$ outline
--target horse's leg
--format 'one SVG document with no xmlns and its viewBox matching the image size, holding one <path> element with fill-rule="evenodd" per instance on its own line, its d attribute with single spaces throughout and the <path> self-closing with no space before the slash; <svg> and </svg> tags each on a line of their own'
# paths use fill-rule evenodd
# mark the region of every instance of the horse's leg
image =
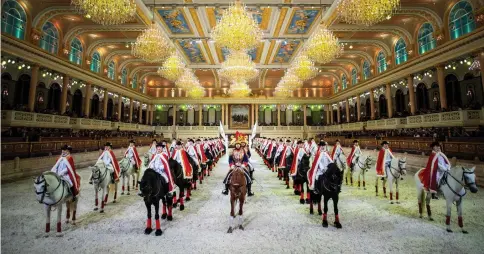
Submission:
<svg viewBox="0 0 484 254">
<path fill-rule="evenodd" d="M 345 182 L 347 186 L 348 184 L 348 176 L 351 171 L 351 169 L 349 168 L 346 169 L 345 178 Z"/>
<path fill-rule="evenodd" d="M 172 203 L 174 208 L 178 207 L 177 206 L 177 200 L 178 202 L 177 197 L 176 191 L 173 192 L 173 196 Z"/>
<path fill-rule="evenodd" d="M 173 219 L 172 213 L 173 205 L 173 198 L 172 198 L 169 196 L 167 196 L 166 201 L 168 209 L 167 215 L 167 219 L 168 221 L 172 221 Z"/>
<path fill-rule="evenodd" d="M 160 218 L 165 219 L 167 218 L 167 207 L 166 202 L 167 204 L 167 199 L 168 198 L 164 197 L 162 199 L 162 217 Z"/>
<path fill-rule="evenodd" d="M 121 195 L 124 195 L 125 187 L 126 178 L 126 174 L 123 174 L 122 179 L 122 190 Z M 128 179 L 128 187 L 129 185 L 129 177 Z"/>
<path fill-rule="evenodd" d="M 362 169 L 361 176 L 362 176 L 363 186 L 363 190 L 366 190 L 366 181 L 365 174 L 365 170 Z"/>
<path fill-rule="evenodd" d="M 50 232 L 50 220 L 51 210 L 50 206 L 46 205 L 44 205 L 44 208 L 46 212 L 46 220 L 45 231 L 46 233 Z"/>
<path fill-rule="evenodd" d="M 360 178 L 361 174 L 358 174 L 358 177 L 357 186 L 359 190 L 361 186 L 361 176 Z"/>
<path fill-rule="evenodd" d="M 152 219 L 151 208 L 151 203 L 149 201 L 145 201 L 145 205 L 147 209 L 147 222 L 144 234 L 150 234 L 152 231 L 152 224 L 151 217 Z"/>
<path fill-rule="evenodd" d="M 376 177 L 375 184 L 376 197 L 377 195 L 378 197 L 378 179 L 379 181 L 378 177 Z"/>
<path fill-rule="evenodd" d="M 183 211 L 184 209 L 184 189 L 182 186 L 180 189 L 179 199 L 180 207 L 180 211 Z"/>
<path fill-rule="evenodd" d="M 191 192 L 192 188 L 190 185 L 187 189 L 187 194 L 186 201 L 190 201 L 191 200 L 190 195 L 191 197 Z"/>
<path fill-rule="evenodd" d="M 396 197 L 396 202 L 397 204 L 401 203 L 399 201 L 399 179 L 397 178 L 395 182 L 396 188 L 395 199 Z"/>
<path fill-rule="evenodd" d="M 300 189 L 300 204 L 304 204 L 305 203 L 304 198 L 304 183 L 302 183 L 298 185 Z"/>
<path fill-rule="evenodd" d="M 244 230 L 244 228 L 242 224 L 243 224 L 243 206 L 245 202 L 245 195 L 241 195 L 239 199 L 239 229 Z"/>
<path fill-rule="evenodd" d="M 343 227 L 342 226 L 339 220 L 338 202 L 339 198 L 338 193 L 334 193 L 332 199 L 333 199 L 333 203 L 335 216 L 335 227 L 339 229 Z"/>
<path fill-rule="evenodd" d="M 422 188 L 418 186 L 417 187 L 417 192 L 418 206 L 419 214 L 419 218 L 420 218 L 424 217 L 422 216 L 423 210 L 423 204 L 422 204 L 424 197 L 424 193 Z"/>
<path fill-rule="evenodd" d="M 57 233 L 61 233 L 62 231 L 61 225 L 62 215 L 62 209 L 63 205 L 61 204 L 59 204 L 57 210 Z"/>
<path fill-rule="evenodd" d="M 106 192 L 107 187 L 105 185 L 103 188 L 101 202 L 101 206 L 100 213 L 104 213 L 104 208 L 106 204 L 108 197 L 108 193 Z"/>
<path fill-rule="evenodd" d="M 138 190 L 138 183 L 140 175 L 140 173 L 141 169 L 138 169 L 138 171 L 136 175 L 136 183 L 133 176 L 133 186 L 135 186 L 135 190 Z"/>
<path fill-rule="evenodd" d="M 314 214 L 313 202 L 310 202 L 310 207 L 309 212 L 310 214 Z M 308 193 L 309 195 L 309 192 Z"/>
<path fill-rule="evenodd" d="M 99 197 L 98 199 L 99 191 L 98 187 L 97 185 L 93 186 L 95 187 L 95 206 L 94 211 L 97 211 L 98 209 Z M 102 200 L 101 201 L 102 203 Z"/>
<path fill-rule="evenodd" d="M 431 210 L 430 205 L 431 196 L 430 192 L 427 192 L 426 195 L 426 206 L 428 218 L 431 221 L 433 221 Z"/>
<path fill-rule="evenodd" d="M 321 200 L 319 200 L 318 205 L 318 214 L 321 215 L 323 214 L 321 207 Z"/>
<path fill-rule="evenodd" d="M 72 225 L 76 225 L 76 215 L 78 200 L 77 200 L 73 202 L 72 203 L 72 208 L 71 206 L 72 214 L 72 222 L 71 220 Z"/>
<path fill-rule="evenodd" d="M 156 228 L 155 235 L 157 236 L 161 236 L 162 234 L 161 225 L 160 225 L 159 208 L 159 198 L 154 198 L 155 214 L 155 222 Z"/>
<path fill-rule="evenodd" d="M 354 172 L 350 171 L 350 186 L 353 186 L 353 173 Z"/>
<path fill-rule="evenodd" d="M 384 198 L 387 198 L 386 191 L 386 184 L 387 180 L 385 177 L 382 183 L 383 189 Z"/>
<path fill-rule="evenodd" d="M 68 200 L 66 203 L 66 222 L 64 223 L 69 224 L 70 214 L 70 203 Z"/>
<path fill-rule="evenodd" d="M 310 202 L 311 200 L 310 195 L 309 184 L 310 183 L 306 182 L 306 204 L 312 203 Z"/>
<path fill-rule="evenodd" d="M 388 182 L 389 190 L 390 198 L 390 202 L 391 204 L 395 203 L 393 201 L 393 179 L 390 179 Z M 396 179 L 395 181 L 397 181 Z"/>
<path fill-rule="evenodd" d="M 233 231 L 233 224 L 235 215 L 234 208 L 235 198 L 233 194 L 231 192 L 230 194 L 230 198 L 231 208 L 229 220 L 229 228 L 227 232 L 228 233 L 232 233 Z"/>
<path fill-rule="evenodd" d="M 324 212 L 322 216 L 322 226 L 324 227 L 328 227 L 327 214 L 328 209 L 327 205 L 329 198 L 328 199 L 327 195 L 325 195 L 323 196 L 324 200 L 324 208 L 323 206 Z"/>
<path fill-rule="evenodd" d="M 469 233 L 465 230 L 464 231 L 463 225 L 462 208 L 462 197 L 457 203 L 458 222 L 458 224 L 464 234 L 465 234 Z"/>
<path fill-rule="evenodd" d="M 454 232 L 451 230 L 450 223 L 451 216 L 452 202 L 453 204 L 452 199 L 447 199 L 446 197 L 446 206 L 447 210 L 446 217 L 446 224 L 447 232 Z"/>
<path fill-rule="evenodd" d="M 117 192 L 118 182 L 115 182 L 114 187 L 115 187 L 114 192 L 114 198 L 113 203 L 116 203 L 117 196 Z M 108 190 L 109 192 L 109 189 Z"/>
</svg>

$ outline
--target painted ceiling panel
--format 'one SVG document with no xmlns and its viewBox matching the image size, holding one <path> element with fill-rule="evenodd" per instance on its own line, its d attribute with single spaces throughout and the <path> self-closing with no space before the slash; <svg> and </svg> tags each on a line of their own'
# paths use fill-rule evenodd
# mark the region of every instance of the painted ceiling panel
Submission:
<svg viewBox="0 0 484 254">
<path fill-rule="evenodd" d="M 199 43 L 197 41 L 193 40 L 177 40 L 177 44 L 181 47 L 186 56 L 192 64 L 193 63 L 198 64 L 202 63 L 206 63 L 206 57 L 204 56 Z"/>
<path fill-rule="evenodd" d="M 290 22 L 286 30 L 286 34 L 307 34 L 315 20 L 318 16 L 319 14 L 319 10 L 311 10 L 313 9 L 307 10 L 297 9 L 293 14 Z"/>
<path fill-rule="evenodd" d="M 282 41 L 279 46 L 279 48 L 272 62 L 275 63 L 289 63 L 293 56 L 296 51 L 300 45 L 301 44 L 301 40 L 290 40 L 286 41 Z"/>
<path fill-rule="evenodd" d="M 164 23 L 173 34 L 193 34 L 193 33 L 190 26 L 187 21 L 187 19 L 182 9 L 176 8 L 178 9 L 169 9 L 171 10 L 163 9 L 158 9 L 157 11 Z"/>
</svg>

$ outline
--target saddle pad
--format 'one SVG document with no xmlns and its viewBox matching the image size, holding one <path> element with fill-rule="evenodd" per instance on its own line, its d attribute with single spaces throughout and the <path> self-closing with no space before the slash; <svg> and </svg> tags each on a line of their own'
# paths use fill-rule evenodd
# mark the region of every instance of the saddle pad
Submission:
<svg viewBox="0 0 484 254">
<path fill-rule="evenodd" d="M 425 182 L 424 181 L 424 173 L 423 175 L 424 171 L 424 169 L 423 167 L 420 171 L 419 169 L 418 176 L 419 178 L 421 183 Z"/>
</svg>

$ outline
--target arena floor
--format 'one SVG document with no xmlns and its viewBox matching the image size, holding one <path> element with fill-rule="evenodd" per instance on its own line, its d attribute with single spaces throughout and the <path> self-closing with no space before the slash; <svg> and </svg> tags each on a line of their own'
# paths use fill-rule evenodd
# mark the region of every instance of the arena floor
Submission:
<svg viewBox="0 0 484 254">
<path fill-rule="evenodd" d="M 235 230 L 233 234 L 227 234 L 230 206 L 227 196 L 221 195 L 222 181 L 228 167 L 226 157 L 222 158 L 211 176 L 194 192 L 192 200 L 186 203 L 185 211 L 175 210 L 173 222 L 162 221 L 163 236 L 144 235 L 146 212 L 142 199 L 136 195 L 120 196 L 116 204 L 109 203 L 104 214 L 92 211 L 94 203 L 94 189 L 88 183 L 89 171 L 85 168 L 78 171 L 82 177 L 82 193 L 78 208 L 78 224 L 74 226 L 64 224 L 62 236 L 55 236 L 55 215 L 51 221 L 52 233 L 44 234 L 45 217 L 43 206 L 36 202 L 32 183 L 30 179 L 2 185 L 1 244 L 3 253 L 203 253 L 395 253 L 481 253 L 484 248 L 484 189 L 477 194 L 468 194 L 464 201 L 464 223 L 469 234 L 465 235 L 458 231 L 456 209 L 453 207 L 452 226 L 455 233 L 446 233 L 445 228 L 445 204 L 442 199 L 432 203 L 434 222 L 419 218 L 413 178 L 407 175 L 400 191 L 402 203 L 392 205 L 385 199 L 374 196 L 374 172 L 369 172 L 369 190 L 359 190 L 355 187 L 344 186 L 339 207 L 342 229 L 321 227 L 321 216 L 309 214 L 308 205 L 299 205 L 299 199 L 276 178 L 276 174 L 266 169 L 257 154 L 253 151 L 256 170 L 255 175 L 256 180 L 253 189 L 256 193 L 245 205 L 244 223 L 245 231 Z M 331 225 L 334 219 L 331 208 L 328 215 Z"/>
</svg>

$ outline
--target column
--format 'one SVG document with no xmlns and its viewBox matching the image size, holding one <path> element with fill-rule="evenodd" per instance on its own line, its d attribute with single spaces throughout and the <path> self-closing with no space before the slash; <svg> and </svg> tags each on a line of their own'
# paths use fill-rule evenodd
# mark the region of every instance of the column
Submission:
<svg viewBox="0 0 484 254">
<path fill-rule="evenodd" d="M 374 95 L 374 91 L 372 87 L 370 90 L 370 102 L 371 120 L 374 120 L 375 118 L 375 112 Z"/>
<path fill-rule="evenodd" d="M 357 115 L 357 120 L 360 121 L 361 119 L 361 109 L 360 96 L 361 95 L 357 94 L 356 99 Z"/>
<path fill-rule="evenodd" d="M 221 119 L 222 125 L 225 125 L 225 104 L 221 104 Z"/>
<path fill-rule="evenodd" d="M 108 90 L 106 89 L 104 90 L 103 105 L 103 117 L 106 121 L 107 117 L 107 113 L 108 101 L 109 97 L 108 96 Z M 131 102 L 132 104 L 132 101 Z"/>
<path fill-rule="evenodd" d="M 177 105 L 175 105 L 177 104 L 173 105 L 173 130 L 175 130 L 176 126 L 176 121 L 177 115 L 176 111 L 177 113 Z"/>
<path fill-rule="evenodd" d="M 340 108 L 340 104 L 338 101 L 337 106 L 337 123 L 340 124 L 341 122 L 341 115 Z"/>
<path fill-rule="evenodd" d="M 130 98 L 130 103 L 129 116 L 129 120 L 130 124 L 132 122 L 133 114 L 134 101 L 133 98 Z M 107 103 L 106 104 L 107 106 Z"/>
<path fill-rule="evenodd" d="M 325 106 L 326 110 L 326 124 L 329 125 L 330 123 L 330 104 L 328 104 Z"/>
<path fill-rule="evenodd" d="M 386 96 L 385 94 L 387 101 L 387 105 L 388 117 L 391 118 L 393 117 L 393 99 L 391 93 L 391 85 L 392 84 L 388 83 L 386 85 Z"/>
<path fill-rule="evenodd" d="M 256 118 L 257 122 L 259 119 L 259 105 L 257 104 L 253 105 L 255 106 L 255 110 Z"/>
<path fill-rule="evenodd" d="M 224 124 L 229 125 L 229 104 L 226 104 L 225 117 L 226 123 Z"/>
<path fill-rule="evenodd" d="M 122 95 L 119 95 L 118 98 L 117 112 L 118 114 L 118 121 L 121 122 L 122 118 L 122 104 L 123 100 L 122 99 Z"/>
<path fill-rule="evenodd" d="M 64 74 L 63 77 L 63 81 L 62 92 L 60 102 L 60 113 L 61 115 L 65 113 L 66 112 L 67 96 L 69 82 L 69 78 L 67 74 Z"/>
<path fill-rule="evenodd" d="M 87 83 L 85 87 L 86 93 L 84 100 L 84 113 L 85 117 L 89 117 L 90 113 L 91 95 L 92 94 L 91 89 L 91 84 Z"/>
<path fill-rule="evenodd" d="M 203 118 L 202 120 L 203 117 L 203 113 L 202 111 L 203 109 L 203 105 L 201 104 L 198 105 L 199 109 L 199 126 L 202 126 L 203 120 L 202 122 Z"/>
<path fill-rule="evenodd" d="M 330 124 L 333 124 L 334 122 L 334 120 L 333 107 L 331 104 L 330 109 Z"/>
<path fill-rule="evenodd" d="M 39 76 L 39 67 L 38 65 L 34 65 L 32 68 L 31 75 L 30 85 L 28 103 L 28 110 L 31 112 L 33 112 L 35 108 L 36 92 L 37 85 Z"/>
<path fill-rule="evenodd" d="M 409 99 L 411 112 L 412 115 L 415 115 L 416 109 L 416 104 L 415 93 L 413 84 L 413 80 L 414 76 L 412 75 L 411 75 L 407 77 L 407 86 L 409 95 Z"/>
<path fill-rule="evenodd" d="M 438 82 L 440 99 L 441 109 L 446 109 L 447 107 L 447 101 L 445 84 L 445 80 L 444 67 L 442 66 L 437 66 L 437 80 Z M 481 71 L 482 69 L 483 68 L 481 65 Z M 481 77 L 484 76 L 484 75 L 481 75 Z M 484 72 L 480 71 L 482 72 L 480 73 L 484 73 Z"/>
<path fill-rule="evenodd" d="M 481 81 L 483 88 L 483 92 L 484 90 L 484 74 L 483 76 L 484 70 L 484 52 L 481 52 L 479 55 L 480 67 L 481 77 Z"/>
<path fill-rule="evenodd" d="M 346 99 L 346 118 L 348 119 L 346 119 L 349 124 L 350 121 L 350 108 L 349 101 L 350 100 Z"/>
<path fill-rule="evenodd" d="M 139 115 L 138 120 L 139 118 L 139 123 L 141 124 L 143 123 L 142 112 L 143 105 L 142 102 L 140 102 L 139 107 Z"/>
<path fill-rule="evenodd" d="M 280 115 L 281 111 L 280 109 L 281 105 L 279 104 L 277 104 L 277 119 L 278 117 L 277 122 L 278 125 L 276 126 L 280 126 L 281 124 L 280 117 L 281 119 L 281 113 Z"/>
<path fill-rule="evenodd" d="M 153 125 L 154 117 L 154 113 L 155 107 L 152 103 L 151 105 L 150 118 L 150 125 Z"/>
<path fill-rule="evenodd" d="M 306 114 L 306 109 L 307 105 L 303 105 L 303 124 L 305 128 L 307 125 L 307 121 L 306 116 L 307 112 Z"/>
</svg>

